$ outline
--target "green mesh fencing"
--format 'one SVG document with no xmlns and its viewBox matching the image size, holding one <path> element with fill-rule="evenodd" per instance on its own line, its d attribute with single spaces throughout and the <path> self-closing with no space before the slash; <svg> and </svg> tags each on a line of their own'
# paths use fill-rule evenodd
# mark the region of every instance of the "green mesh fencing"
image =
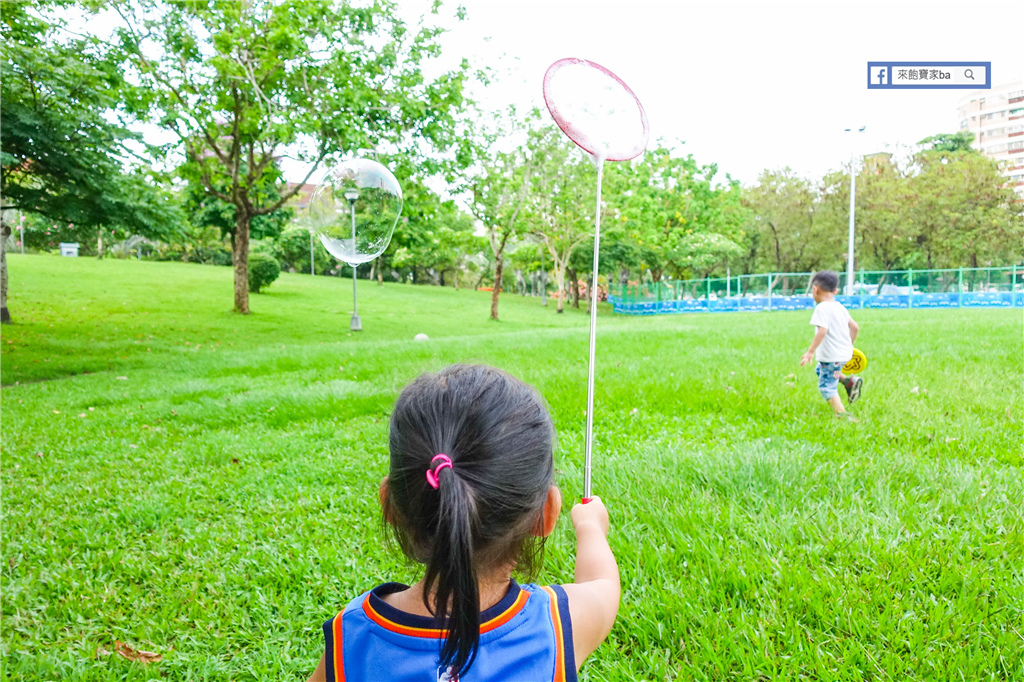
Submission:
<svg viewBox="0 0 1024 682">
<path fill-rule="evenodd" d="M 1024 306 L 1024 266 L 857 272 L 852 289 L 846 285 L 846 273 L 840 273 L 839 299 L 846 305 L 859 308 L 872 307 L 908 308 L 921 307 L 993 307 Z M 796 309 L 812 307 L 811 286 L 812 272 L 751 274 L 717 278 L 631 283 L 612 288 L 610 299 L 619 313 L 654 314 L 661 312 L 703 312 Z"/>
</svg>

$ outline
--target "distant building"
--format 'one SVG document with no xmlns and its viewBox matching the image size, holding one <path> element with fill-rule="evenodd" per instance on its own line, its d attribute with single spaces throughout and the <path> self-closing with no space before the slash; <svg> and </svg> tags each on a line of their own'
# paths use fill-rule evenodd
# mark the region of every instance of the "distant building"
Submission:
<svg viewBox="0 0 1024 682">
<path fill-rule="evenodd" d="M 294 218 L 300 218 L 305 216 L 308 209 L 311 196 L 317 185 L 307 183 L 302 185 L 296 193 L 288 201 L 286 205 L 292 208 Z M 288 182 L 286 185 L 286 191 L 293 189 L 299 183 Z"/>
<path fill-rule="evenodd" d="M 961 130 L 973 133 L 975 137 L 972 146 L 998 162 L 1003 174 L 1010 180 L 1018 194 L 1024 198 L 1024 81 L 1017 81 L 987 90 L 972 91 L 961 99 L 958 108 Z"/>
<path fill-rule="evenodd" d="M 865 154 L 863 158 L 865 168 L 869 169 L 877 175 L 881 173 L 881 169 L 891 164 L 892 154 L 885 152 L 874 152 L 876 153 Z"/>
</svg>

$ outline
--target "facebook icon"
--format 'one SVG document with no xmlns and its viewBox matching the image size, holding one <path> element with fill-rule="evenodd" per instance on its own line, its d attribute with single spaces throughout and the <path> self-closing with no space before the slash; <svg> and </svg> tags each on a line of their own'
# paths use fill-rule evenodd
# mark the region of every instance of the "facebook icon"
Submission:
<svg viewBox="0 0 1024 682">
<path fill-rule="evenodd" d="M 887 80 L 888 70 L 885 66 L 880 68 L 876 68 L 877 74 L 876 73 L 877 85 L 883 85 L 887 84 Z"/>
</svg>

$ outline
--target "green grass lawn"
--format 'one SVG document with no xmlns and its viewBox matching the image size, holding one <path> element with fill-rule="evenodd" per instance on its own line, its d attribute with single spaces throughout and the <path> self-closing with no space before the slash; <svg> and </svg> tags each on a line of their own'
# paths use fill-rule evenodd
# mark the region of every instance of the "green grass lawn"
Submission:
<svg viewBox="0 0 1024 682">
<path fill-rule="evenodd" d="M 179 264 L 9 255 L 13 324 L 2 328 L 2 558 L 2 679 L 45 680 L 305 680 L 323 651 L 319 625 L 360 592 L 384 580 L 416 581 L 419 573 L 381 545 L 375 487 L 386 471 L 386 424 L 397 392 L 418 373 L 462 361 L 493 363 L 538 387 L 548 400 L 559 435 L 556 462 L 567 503 L 581 495 L 588 328 L 586 314 L 540 307 L 539 300 L 502 295 L 500 323 L 488 321 L 489 293 L 360 282 L 361 333 L 348 333 L 352 281 L 286 274 L 251 302 L 253 316 L 233 315 L 231 269 Z M 599 320 L 594 486 L 613 516 L 611 540 L 622 573 L 623 602 L 613 634 L 581 670 L 584 680 L 1024 680 L 1024 546 L 1022 408 L 1024 319 L 1020 310 L 854 311 L 870 361 L 857 424 L 834 420 L 817 392 L 813 371 L 796 363 L 812 337 L 808 312 L 621 318 L 602 307 Z M 548 545 L 541 582 L 571 582 L 574 540 L 566 517 Z M 142 666 L 114 653 L 116 641 L 163 655 L 162 661 Z"/>
</svg>

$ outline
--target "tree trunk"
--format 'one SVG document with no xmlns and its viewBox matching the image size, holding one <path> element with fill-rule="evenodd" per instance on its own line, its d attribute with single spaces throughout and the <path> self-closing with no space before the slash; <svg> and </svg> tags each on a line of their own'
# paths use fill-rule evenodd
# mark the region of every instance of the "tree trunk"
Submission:
<svg viewBox="0 0 1024 682">
<path fill-rule="evenodd" d="M 503 266 L 503 255 L 496 255 L 495 265 L 494 286 L 493 285 L 490 317 L 494 320 L 498 321 L 498 302 L 501 289 L 501 285 Z"/>
<path fill-rule="evenodd" d="M 457 266 L 454 271 L 454 288 L 457 292 L 459 289 L 459 279 L 458 277 L 459 273 L 459 269 Z"/>
<path fill-rule="evenodd" d="M 481 272 L 480 276 L 477 281 L 474 287 L 473 286 L 474 290 L 479 290 L 486 276 L 489 271 L 489 268 L 484 268 Z"/>
<path fill-rule="evenodd" d="M 97 259 L 102 259 L 104 253 L 103 232 L 102 226 L 101 228 L 98 228 L 97 237 Z"/>
<path fill-rule="evenodd" d="M 564 290 L 565 280 L 565 268 L 560 269 L 556 266 L 554 269 L 556 285 L 556 291 L 558 292 L 557 313 L 564 313 L 565 289 Z"/>
<path fill-rule="evenodd" d="M 579 289 L 578 276 L 576 270 L 573 268 L 567 268 L 567 272 L 572 287 L 571 292 L 573 301 L 572 304 L 573 308 L 579 309 Z"/>
<path fill-rule="evenodd" d="M 7 304 L 8 278 L 6 255 L 6 243 L 8 238 L 12 233 L 12 228 L 4 222 L 0 221 L 0 323 L 10 323 L 11 319 Z"/>
<path fill-rule="evenodd" d="M 382 272 L 383 266 L 382 257 L 378 257 L 376 260 L 377 266 L 376 272 L 377 276 L 378 286 L 383 286 L 383 277 Z"/>
<path fill-rule="evenodd" d="M 234 311 L 241 314 L 249 314 L 248 263 L 249 231 L 252 217 L 237 208 L 236 228 L 233 240 L 234 295 Z"/>
</svg>

